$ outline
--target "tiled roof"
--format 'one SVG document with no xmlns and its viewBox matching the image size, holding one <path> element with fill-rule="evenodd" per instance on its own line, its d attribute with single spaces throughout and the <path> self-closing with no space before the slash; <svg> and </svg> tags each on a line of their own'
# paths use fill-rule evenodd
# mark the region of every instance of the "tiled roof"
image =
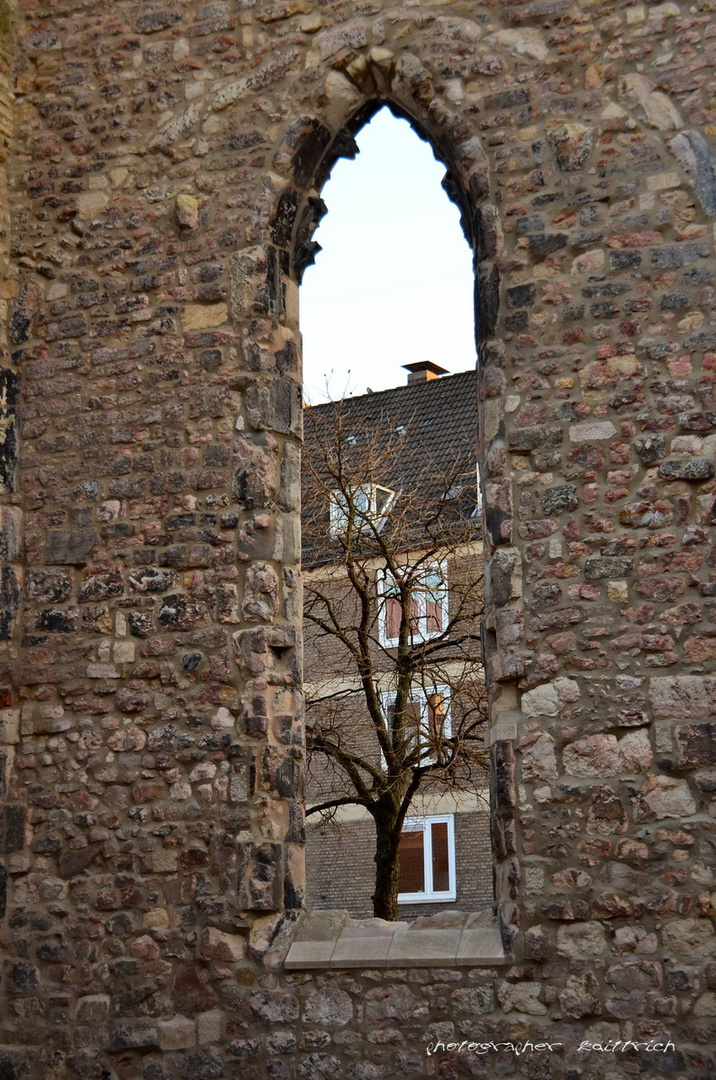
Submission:
<svg viewBox="0 0 716 1080">
<path fill-rule="evenodd" d="M 350 446 L 360 456 L 360 445 L 377 441 L 391 446 L 384 474 L 372 476 L 372 481 L 398 492 L 422 492 L 427 505 L 438 494 L 447 477 L 455 477 L 454 512 L 463 518 L 471 514 L 477 502 L 476 463 L 477 417 L 476 370 L 464 372 L 310 407 L 304 411 L 304 431 L 305 453 L 315 464 L 320 461 L 319 443 L 330 444 L 332 431 L 340 421 L 343 445 Z M 316 509 L 305 504 L 304 517 Z"/>
</svg>

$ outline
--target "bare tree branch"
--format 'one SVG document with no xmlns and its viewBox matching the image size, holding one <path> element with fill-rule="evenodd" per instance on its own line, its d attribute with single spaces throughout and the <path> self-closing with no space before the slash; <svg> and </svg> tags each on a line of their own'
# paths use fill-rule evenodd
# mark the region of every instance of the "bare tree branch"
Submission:
<svg viewBox="0 0 716 1080">
<path fill-rule="evenodd" d="M 340 402 L 328 409 L 306 410 L 306 447 L 303 480 L 306 644 L 305 665 L 310 688 L 307 703 L 309 788 L 317 798 L 309 813 L 332 817 L 339 805 L 361 805 L 373 816 L 376 827 L 376 914 L 397 918 L 398 841 L 413 800 L 419 791 L 470 790 L 486 779 L 486 755 L 482 732 L 486 712 L 484 679 L 480 665 L 480 621 L 483 611 L 481 566 L 476 551 L 478 523 L 472 515 L 477 499 L 473 446 L 457 443 L 442 447 L 439 457 L 425 453 L 418 483 L 403 484 L 407 455 L 420 450 L 419 432 L 411 432 L 409 417 L 396 426 L 389 417 L 369 431 L 353 431 L 346 422 Z M 378 511 L 379 493 L 389 509 Z"/>
</svg>

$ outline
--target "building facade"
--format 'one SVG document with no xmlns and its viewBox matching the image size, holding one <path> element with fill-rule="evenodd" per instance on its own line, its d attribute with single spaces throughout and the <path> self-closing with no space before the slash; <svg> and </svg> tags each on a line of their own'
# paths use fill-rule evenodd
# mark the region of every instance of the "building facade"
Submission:
<svg viewBox="0 0 716 1080">
<path fill-rule="evenodd" d="M 304 426 L 304 588 L 309 615 L 304 626 L 304 683 L 309 743 L 307 794 L 307 908 L 346 908 L 353 916 L 371 916 L 375 874 L 376 825 L 345 771 L 310 746 L 313 724 L 339 732 L 339 741 L 370 765 L 384 766 L 376 732 L 368 714 L 357 661 L 330 630 L 309 618 L 317 597 L 329 593 L 342 631 L 356 624 L 358 596 L 347 584 L 347 504 L 353 491 L 374 521 L 391 557 L 417 569 L 419 583 L 410 600 L 410 644 L 435 646 L 443 634 L 470 638 L 460 648 L 445 641 L 443 662 L 419 659 L 409 706 L 414 738 L 445 738 L 458 734 L 458 716 L 468 709 L 479 712 L 473 746 L 484 747 L 486 704 L 480 652 L 479 621 L 483 614 L 482 579 L 481 518 L 476 464 L 477 402 L 475 371 L 449 376 L 434 362 L 409 364 L 408 385 L 310 408 Z M 400 918 L 411 918 L 444 910 L 492 910 L 494 899 L 489 827 L 489 787 L 486 763 L 468 772 L 421 783 L 407 813 L 401 849 Z M 354 565 L 374 595 L 373 623 L 369 631 L 375 656 L 374 678 L 381 706 L 381 723 L 389 728 L 395 699 L 402 608 L 395 584 L 372 543 Z M 426 553 L 423 520 L 434 518 L 433 534 L 443 531 L 445 540 Z M 352 794 L 357 802 L 334 807 L 328 819 L 310 808 Z M 354 452 L 355 466 L 326 471 L 327 463 Z M 317 489 L 310 476 L 323 471 L 324 480 Z M 380 504 L 371 506 L 371 491 L 382 493 Z M 422 760 L 432 763 L 436 751 L 428 748 Z"/>
</svg>

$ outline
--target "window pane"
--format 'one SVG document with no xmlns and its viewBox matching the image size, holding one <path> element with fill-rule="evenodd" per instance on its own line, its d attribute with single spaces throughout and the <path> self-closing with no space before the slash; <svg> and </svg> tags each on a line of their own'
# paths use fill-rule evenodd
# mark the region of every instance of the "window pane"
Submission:
<svg viewBox="0 0 716 1080">
<path fill-rule="evenodd" d="M 380 518 L 386 510 L 393 493 L 388 489 L 380 487 L 376 487 L 374 490 L 375 504 L 375 514 Z"/>
<path fill-rule="evenodd" d="M 387 570 L 383 572 L 383 593 L 387 596 L 399 597 L 400 594 L 398 586 L 391 573 Z"/>
<path fill-rule="evenodd" d="M 422 714 L 420 701 L 411 701 L 406 704 L 404 712 L 405 722 L 405 747 L 407 753 L 412 753 L 419 745 L 423 741 L 419 737 L 422 726 Z"/>
<path fill-rule="evenodd" d="M 425 892 L 423 829 L 416 831 L 402 832 L 399 846 L 400 868 L 400 883 L 399 892 L 404 893 Z"/>
<path fill-rule="evenodd" d="M 367 515 L 369 512 L 369 492 L 364 488 L 358 488 L 351 493 L 353 505 L 357 513 L 361 515 Z"/>
<path fill-rule="evenodd" d="M 436 570 L 429 570 L 426 574 L 424 582 L 426 617 L 426 633 L 436 633 L 441 631 L 444 625 L 445 585 L 440 572 Z"/>
<path fill-rule="evenodd" d="M 396 639 L 399 637 L 400 629 L 402 608 L 400 599 L 389 595 L 386 601 L 386 636 L 390 639 Z"/>
<path fill-rule="evenodd" d="M 428 696 L 428 737 L 432 744 L 441 741 L 442 738 L 447 736 L 445 729 L 445 699 L 443 694 L 436 693 Z"/>
<path fill-rule="evenodd" d="M 424 580 L 426 590 L 434 594 L 435 595 L 441 593 L 444 587 L 442 576 L 438 570 L 428 570 L 425 575 Z"/>
<path fill-rule="evenodd" d="M 448 826 L 447 822 L 432 822 L 431 827 L 432 853 L 432 889 L 437 892 L 448 891 L 450 886 L 449 873 Z"/>
<path fill-rule="evenodd" d="M 428 597 L 426 604 L 426 633 L 431 634 L 440 632 L 443 628 L 442 606 L 442 602 L 434 600 Z"/>
<path fill-rule="evenodd" d="M 422 613 L 422 606 L 420 596 L 411 596 L 410 605 L 410 624 L 411 632 L 417 636 L 421 634 L 420 622 Z"/>
<path fill-rule="evenodd" d="M 420 701 L 410 701 L 406 706 L 405 712 L 406 724 L 409 730 L 417 734 L 421 727 L 421 715 L 422 713 Z"/>
<path fill-rule="evenodd" d="M 346 531 L 348 519 L 348 503 L 342 492 L 334 492 L 331 497 L 330 508 L 330 528 L 331 534 L 335 536 L 340 535 Z"/>
</svg>

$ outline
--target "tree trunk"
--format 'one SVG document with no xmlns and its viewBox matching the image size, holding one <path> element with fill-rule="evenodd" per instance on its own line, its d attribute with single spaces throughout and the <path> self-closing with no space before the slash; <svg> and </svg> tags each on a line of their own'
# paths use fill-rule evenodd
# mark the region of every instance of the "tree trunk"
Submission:
<svg viewBox="0 0 716 1080">
<path fill-rule="evenodd" d="M 386 818 L 376 816 L 376 850 L 374 858 L 376 864 L 375 891 L 373 897 L 374 916 L 389 921 L 398 921 L 398 898 L 400 878 L 398 847 L 400 839 L 400 828 L 394 815 Z"/>
</svg>

